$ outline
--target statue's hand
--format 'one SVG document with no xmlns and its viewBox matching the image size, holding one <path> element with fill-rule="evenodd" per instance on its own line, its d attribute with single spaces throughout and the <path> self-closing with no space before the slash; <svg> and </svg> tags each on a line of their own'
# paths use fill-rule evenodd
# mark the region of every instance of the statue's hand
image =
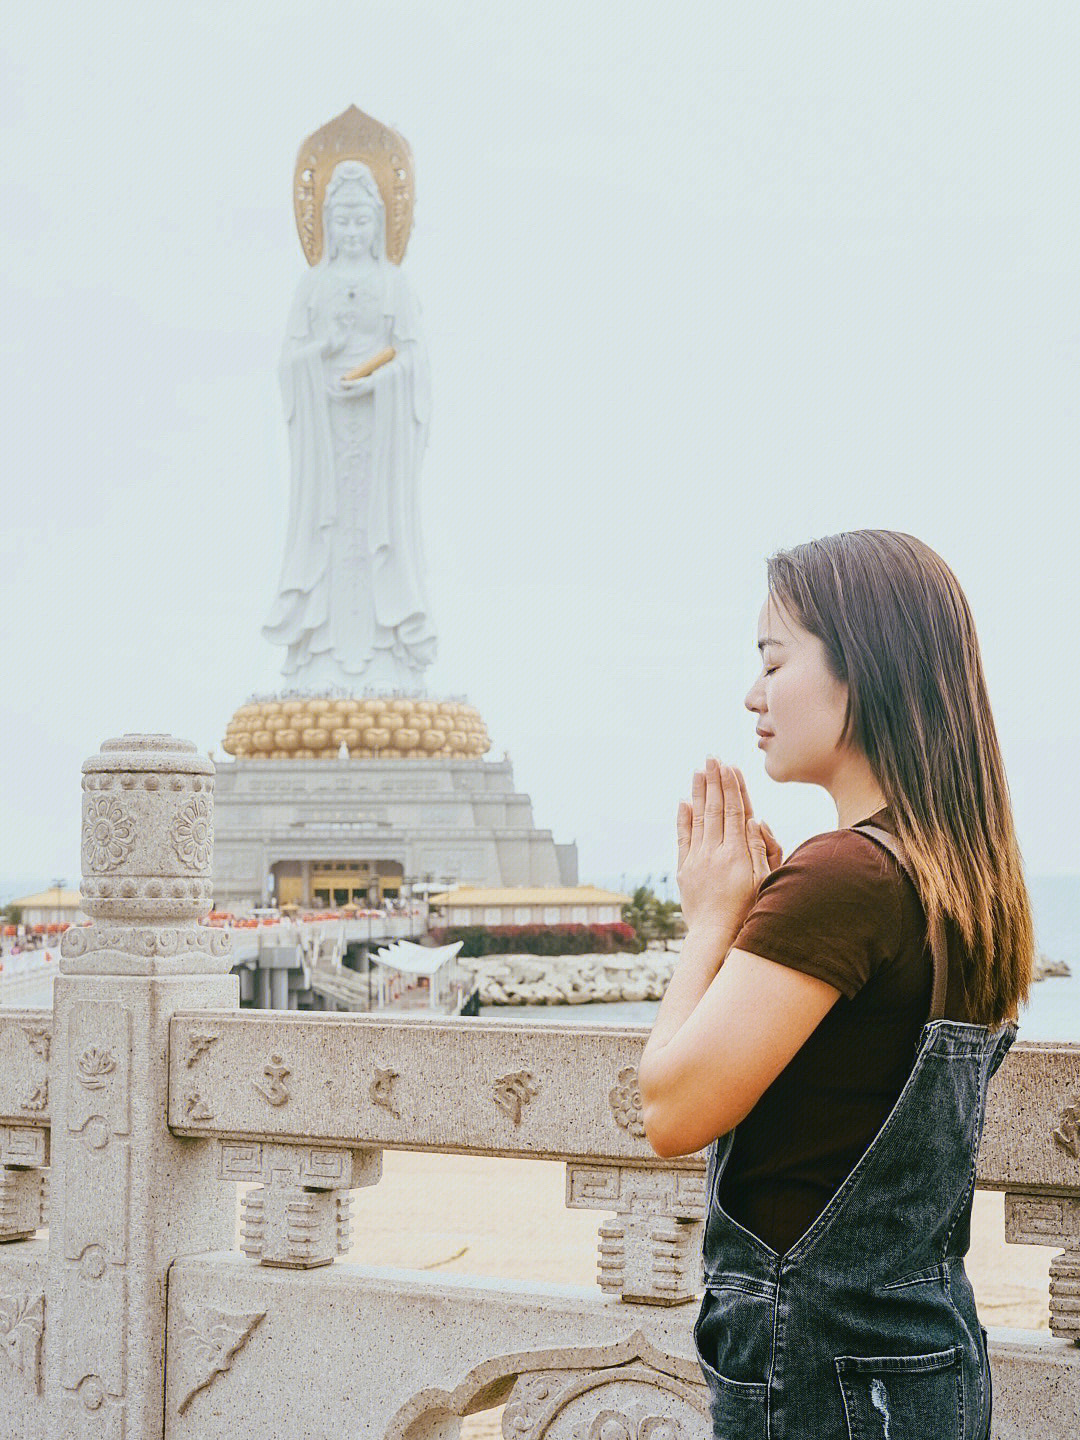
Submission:
<svg viewBox="0 0 1080 1440">
<path fill-rule="evenodd" d="M 351 396 L 369 394 L 374 388 L 376 378 L 372 375 L 367 377 L 353 380 L 347 380 L 342 377 L 339 381 L 339 389 L 341 393 Z"/>
</svg>

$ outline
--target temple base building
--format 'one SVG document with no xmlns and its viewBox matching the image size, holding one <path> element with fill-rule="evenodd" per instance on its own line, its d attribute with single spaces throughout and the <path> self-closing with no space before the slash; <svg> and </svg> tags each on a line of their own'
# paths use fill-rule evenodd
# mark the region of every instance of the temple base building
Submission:
<svg viewBox="0 0 1080 1440">
<path fill-rule="evenodd" d="M 426 702 L 372 699 L 368 700 L 252 703 L 236 713 L 224 743 L 235 760 L 217 764 L 215 806 L 216 908 L 231 910 L 261 903 L 323 907 L 380 903 L 387 898 L 466 885 L 487 888 L 577 886 L 577 844 L 556 844 L 550 831 L 535 827 L 530 798 L 516 790 L 509 755 L 497 762 L 482 758 L 490 743 L 482 721 L 467 706 L 455 704 L 454 729 L 434 730 L 439 713 L 433 701 L 428 727 L 406 709 Z M 312 717 L 281 708 L 314 704 L 350 706 L 349 714 L 328 712 L 321 727 L 303 723 Z M 309 742 L 299 755 L 289 748 L 295 735 Z M 396 726 L 389 716 L 413 722 Z"/>
</svg>

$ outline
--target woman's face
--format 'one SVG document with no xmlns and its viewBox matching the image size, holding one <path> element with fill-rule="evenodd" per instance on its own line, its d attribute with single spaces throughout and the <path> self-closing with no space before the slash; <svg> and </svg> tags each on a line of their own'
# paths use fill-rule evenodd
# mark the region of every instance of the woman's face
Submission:
<svg viewBox="0 0 1080 1440">
<path fill-rule="evenodd" d="M 848 693 L 847 684 L 836 680 L 827 667 L 825 647 L 819 638 L 804 630 L 770 594 L 759 613 L 758 644 L 762 657 L 762 670 L 745 699 L 746 707 L 758 716 L 757 729 L 770 734 L 758 742 L 764 752 L 766 773 L 777 782 L 797 781 L 828 786 L 846 752 L 839 748 Z"/>
</svg>

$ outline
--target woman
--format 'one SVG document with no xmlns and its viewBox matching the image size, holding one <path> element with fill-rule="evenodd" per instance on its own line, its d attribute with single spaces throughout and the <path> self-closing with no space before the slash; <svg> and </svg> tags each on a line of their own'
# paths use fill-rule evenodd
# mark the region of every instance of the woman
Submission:
<svg viewBox="0 0 1080 1440">
<path fill-rule="evenodd" d="M 679 884 L 688 929 L 679 962 L 642 1055 L 639 1078 L 647 1138 L 660 1156 L 691 1154 L 709 1144 L 704 1252 L 705 1292 L 693 1334 L 710 1395 L 714 1435 L 725 1440 L 867 1440 L 981 1440 L 989 1434 L 992 1396 L 986 1342 L 965 1268 L 975 1170 L 988 1084 L 1017 1034 L 1017 1005 L 1027 1000 L 1033 957 L 1033 923 L 971 611 L 954 574 L 936 553 L 906 533 L 866 530 L 834 535 L 772 556 L 759 626 L 762 671 L 746 697 L 772 779 L 820 784 L 837 803 L 838 829 L 808 839 L 785 862 L 768 827 L 754 819 L 742 775 L 710 758 L 678 812 Z"/>
<path fill-rule="evenodd" d="M 428 367 L 416 303 L 401 271 L 386 258 L 385 206 L 369 167 L 356 159 L 336 164 L 322 201 L 326 251 L 298 286 L 279 367 L 290 439 L 292 481 L 287 546 L 275 606 L 262 634 L 288 648 L 283 673 L 304 689 L 354 688 L 358 682 L 415 689 L 436 654 L 437 640 L 425 587 L 418 503 L 419 472 L 427 435 L 429 404 Z M 395 357 L 364 378 L 345 378 L 391 348 Z"/>
</svg>

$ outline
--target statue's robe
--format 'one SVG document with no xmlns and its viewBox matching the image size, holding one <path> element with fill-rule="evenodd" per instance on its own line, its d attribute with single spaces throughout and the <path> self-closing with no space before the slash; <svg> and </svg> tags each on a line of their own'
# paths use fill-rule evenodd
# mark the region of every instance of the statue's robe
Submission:
<svg viewBox="0 0 1080 1440">
<path fill-rule="evenodd" d="M 388 649 L 418 677 L 435 658 L 436 638 L 426 591 L 419 511 L 419 480 L 430 415 L 430 376 L 417 305 L 403 273 L 394 265 L 385 265 L 384 340 L 396 349 L 396 356 L 378 375 L 372 398 L 374 412 L 363 521 L 371 559 L 370 582 L 376 626 L 372 637 L 349 635 L 347 618 L 332 613 L 335 589 L 330 577 L 332 531 L 342 523 L 324 361 L 317 348 L 328 332 L 328 320 L 319 310 L 324 268 L 320 263 L 301 280 L 291 312 L 279 369 L 289 435 L 291 475 L 288 533 L 276 601 L 263 631 L 265 638 L 288 647 L 283 671 L 303 684 L 308 665 L 316 661 L 325 680 L 327 658 L 333 661 L 343 684 L 360 675 L 377 648 Z M 364 404 L 363 396 L 343 403 Z"/>
</svg>

